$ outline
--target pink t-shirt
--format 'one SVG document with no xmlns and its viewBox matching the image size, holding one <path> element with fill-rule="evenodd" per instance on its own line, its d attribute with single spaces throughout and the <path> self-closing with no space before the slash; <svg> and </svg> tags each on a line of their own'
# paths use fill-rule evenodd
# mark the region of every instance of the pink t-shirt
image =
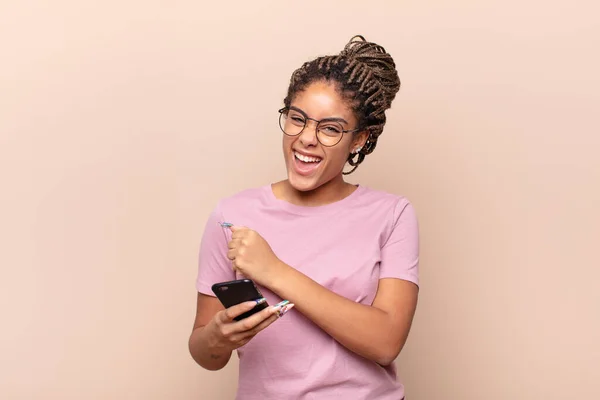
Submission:
<svg viewBox="0 0 600 400">
<path fill-rule="evenodd" d="M 226 254 L 231 232 L 221 227 L 218 222 L 227 222 L 251 228 L 263 236 L 279 258 L 335 293 L 362 304 L 371 305 L 381 278 L 396 278 L 418 283 L 418 264 L 419 252 L 417 219 L 413 208 L 405 198 L 359 186 L 351 195 L 340 201 L 320 207 L 302 207 L 275 198 L 270 185 L 244 191 L 221 201 L 209 217 L 200 247 L 197 291 L 212 296 L 211 284 L 241 278 L 234 274 Z M 404 397 L 404 387 L 397 379 L 395 366 L 383 367 L 348 350 L 295 309 L 256 336 L 246 345 L 238 349 L 239 371 L 238 400 L 327 399 L 340 398 L 356 400 L 364 399 L 399 400 Z M 259 287 L 271 305 L 283 300 L 265 288 Z M 348 321 L 348 330 L 362 321 Z"/>
</svg>

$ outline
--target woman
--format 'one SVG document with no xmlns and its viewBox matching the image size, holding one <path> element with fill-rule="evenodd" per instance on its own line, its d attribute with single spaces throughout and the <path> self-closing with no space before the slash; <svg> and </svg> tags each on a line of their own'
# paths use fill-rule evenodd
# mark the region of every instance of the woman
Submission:
<svg viewBox="0 0 600 400">
<path fill-rule="evenodd" d="M 406 198 L 347 183 L 343 179 L 346 161 L 355 169 L 375 148 L 386 121 L 385 113 L 399 89 L 400 83 L 393 59 L 382 47 L 357 35 L 338 55 L 320 57 L 305 64 L 293 73 L 280 115 L 287 180 L 242 192 L 221 201 L 209 217 L 202 240 L 199 258 L 197 314 L 189 343 L 191 354 L 198 364 L 209 370 L 218 370 L 226 365 L 233 351 L 237 350 L 240 360 L 237 399 L 331 399 L 338 395 L 348 399 L 403 399 L 404 386 L 397 381 L 394 361 L 406 341 L 417 304 L 418 290 L 418 228 L 414 209 Z M 243 303 L 225 310 L 211 292 L 211 284 L 242 277 L 253 279 L 271 306 L 286 298 L 296 306 L 293 310 L 272 306 L 239 322 L 232 318 L 254 308 L 256 302 Z M 232 228 L 222 228 L 221 222 L 232 222 Z"/>
</svg>

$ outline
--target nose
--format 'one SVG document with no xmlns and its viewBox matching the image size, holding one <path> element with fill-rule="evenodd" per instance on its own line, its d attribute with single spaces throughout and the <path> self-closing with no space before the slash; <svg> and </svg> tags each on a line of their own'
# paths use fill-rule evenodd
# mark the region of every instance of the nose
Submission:
<svg viewBox="0 0 600 400">
<path fill-rule="evenodd" d="M 316 146 L 318 142 L 317 135 L 317 122 L 311 120 L 307 120 L 306 124 L 303 130 L 300 135 L 299 139 L 301 143 L 305 146 Z"/>
</svg>

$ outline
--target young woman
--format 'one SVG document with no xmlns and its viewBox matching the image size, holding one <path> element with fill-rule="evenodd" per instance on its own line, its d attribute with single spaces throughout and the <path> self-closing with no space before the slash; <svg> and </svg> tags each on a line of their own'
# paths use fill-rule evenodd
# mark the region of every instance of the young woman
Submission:
<svg viewBox="0 0 600 400">
<path fill-rule="evenodd" d="M 400 83 L 393 59 L 382 47 L 357 36 L 352 39 L 338 55 L 324 56 L 308 62 L 293 73 L 284 106 L 278 113 L 288 180 L 241 192 L 220 202 L 209 217 L 202 240 L 199 258 L 197 313 L 189 344 L 191 354 L 198 364 L 211 371 L 225 367 L 235 349 L 239 356 L 238 399 L 276 400 L 301 399 L 403 399 L 405 387 L 397 380 L 394 362 L 407 338 L 417 304 L 418 290 L 418 228 L 414 209 L 406 198 L 347 183 L 343 177 L 346 162 L 354 169 L 374 150 L 386 121 L 385 113 L 399 89 Z M 225 310 L 212 293 L 211 284 L 241 278 L 253 279 L 271 306 L 241 321 L 233 318 L 251 309 L 257 304 L 250 301 Z M 285 298 L 296 308 L 273 307 Z M 220 222 L 231 222 L 233 227 L 223 228 Z"/>
</svg>

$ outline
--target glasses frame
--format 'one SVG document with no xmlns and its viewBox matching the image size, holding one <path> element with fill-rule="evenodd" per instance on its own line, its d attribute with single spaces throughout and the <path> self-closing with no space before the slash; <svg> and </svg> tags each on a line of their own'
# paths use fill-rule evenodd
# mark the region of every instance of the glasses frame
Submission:
<svg viewBox="0 0 600 400">
<path fill-rule="evenodd" d="M 295 111 L 303 115 L 305 119 L 304 125 L 302 129 L 296 134 L 292 135 L 287 133 L 282 125 L 282 118 L 286 112 L 290 112 L 290 107 L 284 107 L 277 111 L 280 114 L 279 119 L 279 126 L 283 133 L 288 136 L 293 137 L 300 135 L 303 132 L 307 125 L 308 120 L 314 121 L 316 123 L 315 128 L 315 135 L 318 142 L 322 145 L 326 147 L 332 147 L 340 143 L 343 137 L 343 133 L 355 133 L 360 131 L 362 129 L 358 128 L 347 130 L 342 129 L 341 133 L 337 142 L 333 144 L 324 144 L 319 138 L 318 130 L 319 124 L 323 121 L 327 121 L 330 119 L 326 118 L 321 120 L 317 120 L 313 118 L 308 117 L 304 112 L 298 109 L 294 108 L 294 112 Z M 337 120 L 333 122 L 338 122 Z"/>
</svg>

